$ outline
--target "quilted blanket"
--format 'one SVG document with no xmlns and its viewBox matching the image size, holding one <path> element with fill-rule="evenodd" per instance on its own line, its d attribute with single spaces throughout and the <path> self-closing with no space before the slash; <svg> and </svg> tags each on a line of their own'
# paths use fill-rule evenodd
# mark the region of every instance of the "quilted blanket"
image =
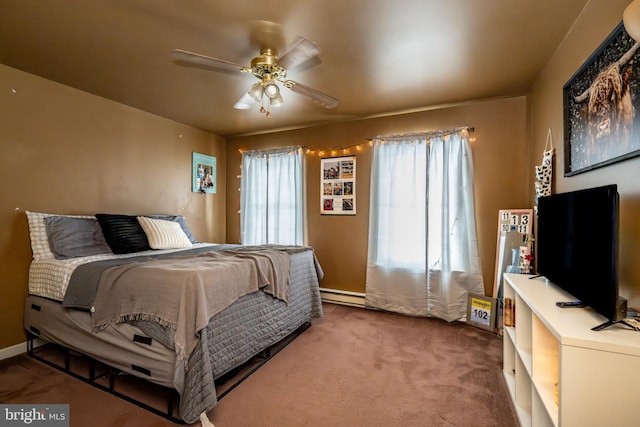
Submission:
<svg viewBox="0 0 640 427">
<path fill-rule="evenodd" d="M 136 320 L 150 320 L 175 331 L 174 342 L 176 353 L 179 359 L 187 358 L 193 350 L 200 332 L 208 323 L 211 318 L 242 296 L 264 288 L 265 292 L 286 301 L 288 293 L 290 262 L 288 253 L 272 250 L 244 252 L 211 251 L 188 257 L 171 257 L 143 262 L 135 262 L 108 269 L 102 274 L 96 296 L 92 318 L 93 328 L 97 331 L 103 329 L 111 324 Z"/>
<path fill-rule="evenodd" d="M 182 419 L 188 423 L 195 423 L 202 412 L 211 410 L 217 402 L 214 380 L 268 347 L 284 338 L 313 317 L 321 317 L 323 313 L 318 281 L 324 276 L 322 270 L 314 255 L 310 249 L 302 253 L 291 253 L 290 295 L 288 304 L 263 292 L 258 292 L 241 297 L 231 306 L 212 318 L 209 324 L 203 331 L 199 342 L 187 362 L 188 367 L 176 366 L 174 383 L 181 396 L 179 409 Z"/>
</svg>

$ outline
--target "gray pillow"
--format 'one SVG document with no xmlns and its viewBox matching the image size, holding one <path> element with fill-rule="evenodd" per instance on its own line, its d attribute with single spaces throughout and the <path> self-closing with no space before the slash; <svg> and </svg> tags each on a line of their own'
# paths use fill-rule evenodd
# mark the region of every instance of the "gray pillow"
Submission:
<svg viewBox="0 0 640 427">
<path fill-rule="evenodd" d="M 94 218 L 76 218 L 64 216 L 49 216 L 44 219 L 45 223 L 47 236 L 50 248 L 56 259 L 66 259 L 76 257 L 112 253 L 111 249 L 105 239 L 98 221 Z"/>
</svg>

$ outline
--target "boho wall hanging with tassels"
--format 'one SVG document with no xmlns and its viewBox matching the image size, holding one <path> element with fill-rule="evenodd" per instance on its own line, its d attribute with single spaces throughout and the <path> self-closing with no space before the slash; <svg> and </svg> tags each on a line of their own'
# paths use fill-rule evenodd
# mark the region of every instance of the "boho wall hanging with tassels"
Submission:
<svg viewBox="0 0 640 427">
<path fill-rule="evenodd" d="M 542 161 L 542 165 L 535 165 L 536 183 L 535 181 L 536 201 L 540 197 L 551 195 L 552 174 L 554 149 L 551 130 L 549 127 L 547 138 L 543 152 Z"/>
</svg>

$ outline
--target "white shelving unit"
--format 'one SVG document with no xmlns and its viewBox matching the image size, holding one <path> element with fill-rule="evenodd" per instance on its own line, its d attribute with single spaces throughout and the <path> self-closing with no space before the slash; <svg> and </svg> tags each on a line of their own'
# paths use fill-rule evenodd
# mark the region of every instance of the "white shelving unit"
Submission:
<svg viewBox="0 0 640 427">
<path fill-rule="evenodd" d="M 529 275 L 505 274 L 504 297 L 515 301 L 515 326 L 504 326 L 503 371 L 507 386 L 521 425 L 534 427 L 557 426 L 569 427 L 640 425 L 640 333 L 618 324 L 601 331 L 592 331 L 591 328 L 605 322 L 605 318 L 589 308 L 558 308 L 556 301 L 572 301 L 573 297 L 543 278 L 533 278 Z"/>
</svg>

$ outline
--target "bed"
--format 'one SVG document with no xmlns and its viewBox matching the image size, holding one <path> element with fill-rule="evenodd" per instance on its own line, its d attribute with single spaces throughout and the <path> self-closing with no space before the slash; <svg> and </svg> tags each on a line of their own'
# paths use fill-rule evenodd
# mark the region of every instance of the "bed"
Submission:
<svg viewBox="0 0 640 427">
<path fill-rule="evenodd" d="M 29 295 L 25 301 L 24 327 L 29 334 L 88 356 L 118 370 L 176 390 L 179 395 L 179 418 L 188 423 L 194 423 L 217 403 L 214 379 L 222 377 L 322 314 L 319 287 L 322 270 L 311 248 L 300 246 L 247 246 L 198 243 L 190 232 L 183 217 L 165 215 L 143 216 L 100 214 L 93 216 L 73 216 L 27 212 L 33 257 L 29 273 Z"/>
</svg>

